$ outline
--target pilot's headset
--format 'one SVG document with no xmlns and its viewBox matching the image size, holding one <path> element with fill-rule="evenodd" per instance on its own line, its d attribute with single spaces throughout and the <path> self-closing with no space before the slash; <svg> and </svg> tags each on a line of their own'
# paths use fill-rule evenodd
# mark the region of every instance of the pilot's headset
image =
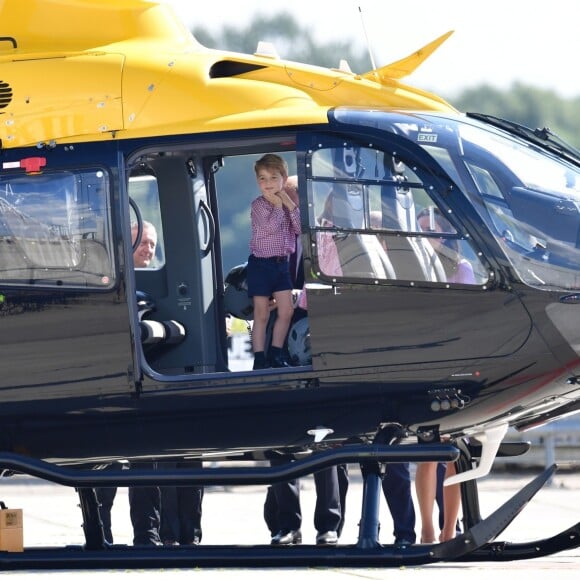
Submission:
<svg viewBox="0 0 580 580">
<path fill-rule="evenodd" d="M 253 300 L 248 296 L 247 277 L 247 263 L 233 267 L 225 278 L 224 305 L 226 312 L 230 314 L 236 318 L 248 321 L 253 320 Z"/>
</svg>

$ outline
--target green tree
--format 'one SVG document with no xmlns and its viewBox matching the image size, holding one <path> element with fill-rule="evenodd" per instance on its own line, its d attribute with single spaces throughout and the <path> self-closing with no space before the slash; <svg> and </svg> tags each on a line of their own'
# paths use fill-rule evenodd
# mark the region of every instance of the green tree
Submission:
<svg viewBox="0 0 580 580">
<path fill-rule="evenodd" d="M 357 50 L 350 39 L 326 43 L 318 43 L 310 29 L 303 29 L 291 13 L 280 13 L 273 16 L 257 16 L 246 28 L 236 28 L 229 26 L 224 26 L 218 34 L 213 35 L 203 28 L 193 28 L 193 34 L 197 40 L 207 47 L 249 54 L 253 54 L 256 50 L 259 41 L 265 41 L 273 44 L 279 56 L 286 60 L 296 61 L 329 68 L 338 68 L 340 59 L 346 59 L 352 71 L 360 73 L 366 72 L 372 69 L 370 59 L 363 50 Z"/>
<path fill-rule="evenodd" d="M 450 100 L 454 106 L 463 111 L 479 112 L 497 116 L 517 122 L 533 129 L 546 127 L 573 146 L 580 148 L 580 98 L 572 99 L 564 99 L 551 90 L 547 90 L 520 83 L 514 83 L 508 91 L 501 91 L 488 85 L 483 85 L 467 89 L 458 96 Z"/>
</svg>

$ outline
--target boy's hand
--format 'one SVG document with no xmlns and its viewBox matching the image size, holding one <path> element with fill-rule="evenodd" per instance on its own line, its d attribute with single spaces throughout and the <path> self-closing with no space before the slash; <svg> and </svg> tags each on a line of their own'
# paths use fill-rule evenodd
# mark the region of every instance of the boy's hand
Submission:
<svg viewBox="0 0 580 580">
<path fill-rule="evenodd" d="M 283 205 L 287 207 L 289 211 L 293 211 L 297 206 L 297 203 L 292 200 L 286 192 L 287 191 L 283 190 L 279 192 L 278 192 L 277 196 L 282 200 Z"/>
<path fill-rule="evenodd" d="M 296 176 L 289 176 L 284 187 L 284 190 L 288 195 L 293 202 L 297 205 L 299 205 L 298 193 L 297 180 Z"/>
<path fill-rule="evenodd" d="M 277 193 L 272 193 L 266 192 L 262 194 L 265 198 L 268 201 L 273 205 L 278 208 L 282 207 L 283 203 L 282 199 L 279 197 Z"/>
</svg>

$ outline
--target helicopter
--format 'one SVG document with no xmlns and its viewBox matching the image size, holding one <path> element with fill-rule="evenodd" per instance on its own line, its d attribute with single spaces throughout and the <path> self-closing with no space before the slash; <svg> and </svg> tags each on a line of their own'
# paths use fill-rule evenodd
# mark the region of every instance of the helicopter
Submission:
<svg viewBox="0 0 580 580">
<path fill-rule="evenodd" d="M 552 465 L 486 519 L 479 512 L 476 479 L 488 473 L 496 456 L 524 454 L 529 444 L 502 442 L 509 427 L 523 431 L 580 411 L 580 153 L 546 129 L 531 129 L 500 117 L 458 111 L 442 98 L 402 82 L 450 36 L 450 31 L 404 59 L 361 75 L 342 62 L 336 70 L 283 60 L 265 43 L 252 55 L 204 48 L 164 3 L 144 0 L 5 0 L 0 3 L 0 391 L 0 466 L 3 475 L 28 474 L 78 489 L 86 544 L 79 548 L 27 548 L 20 554 L 0 552 L 0 568 L 144 566 L 143 549 L 105 544 L 94 489 L 99 486 L 180 485 L 264 485 L 299 477 L 342 462 L 361 464 L 365 489 L 358 544 L 326 551 L 305 545 L 282 550 L 267 546 L 203 547 L 147 553 L 147 565 L 272 565 L 395 566 L 450 561 L 493 561 L 538 557 L 580 546 L 579 524 L 555 536 L 524 544 L 494 541 L 556 471 Z M 246 245 L 250 226 L 231 209 L 247 212 L 256 192 L 252 166 L 261 155 L 272 152 L 284 157 L 297 177 L 301 219 L 300 256 L 308 299 L 307 322 L 290 329 L 288 345 L 291 367 L 256 369 L 229 361 L 226 319 L 231 316 L 252 327 L 252 311 L 242 263 L 230 263 L 223 248 Z M 454 461 L 458 473 L 447 481 L 461 485 L 465 532 L 439 545 L 395 546 L 378 542 L 378 509 L 381 473 L 385 462 Z M 120 461 L 165 460 L 214 461 L 212 469 L 104 470 L 98 467 Z M 159 239 L 152 267 L 134 268 L 132 256 L 147 222 L 155 224 Z M 335 243 L 342 272 L 329 272 L 320 258 L 323 239 Z M 285 466 L 262 466 L 273 453 L 295 458 Z M 333 222 L 319 221 L 330 195 L 333 200 Z M 460 265 L 471 272 L 469 279 L 456 277 Z"/>
</svg>

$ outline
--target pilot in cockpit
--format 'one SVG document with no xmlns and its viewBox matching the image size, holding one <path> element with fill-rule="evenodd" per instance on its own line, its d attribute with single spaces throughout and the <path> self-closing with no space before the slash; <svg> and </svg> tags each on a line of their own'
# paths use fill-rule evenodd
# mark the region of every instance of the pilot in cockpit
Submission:
<svg viewBox="0 0 580 580">
<path fill-rule="evenodd" d="M 133 255 L 134 268 L 146 268 L 150 267 L 153 260 L 154 260 L 158 238 L 155 226 L 151 222 L 144 221 L 142 225 L 142 232 L 139 244 L 135 249 Z M 138 234 L 138 223 L 133 223 L 131 228 L 132 240 L 132 245 L 134 245 Z"/>
</svg>

